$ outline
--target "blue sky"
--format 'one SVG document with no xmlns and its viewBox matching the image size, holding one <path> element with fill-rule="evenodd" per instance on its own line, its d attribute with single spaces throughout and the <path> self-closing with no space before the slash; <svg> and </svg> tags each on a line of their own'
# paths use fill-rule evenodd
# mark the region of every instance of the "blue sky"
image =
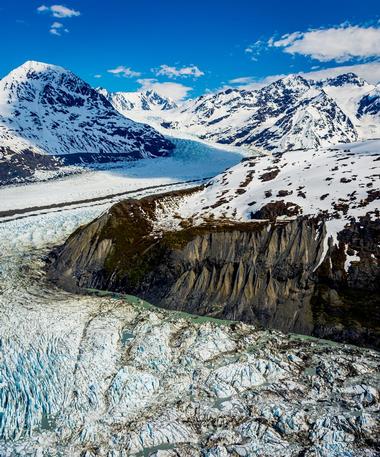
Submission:
<svg viewBox="0 0 380 457">
<path fill-rule="evenodd" d="M 38 60 L 65 66 L 95 86 L 101 85 L 110 90 L 135 90 L 141 87 L 158 87 L 177 98 L 196 95 L 228 85 L 256 84 L 262 80 L 269 80 L 274 75 L 312 71 L 344 65 L 366 64 L 380 59 L 380 9 L 378 1 L 370 0 L 320 0 L 312 2 L 299 1 L 209 0 L 137 0 L 71 0 L 50 2 L 46 0 L 1 0 L 0 7 L 0 77 L 27 60 Z"/>
</svg>

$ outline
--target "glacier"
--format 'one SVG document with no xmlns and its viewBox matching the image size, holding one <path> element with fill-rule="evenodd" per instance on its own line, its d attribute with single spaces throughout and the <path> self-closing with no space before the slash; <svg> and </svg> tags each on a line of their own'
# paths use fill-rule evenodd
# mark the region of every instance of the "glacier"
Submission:
<svg viewBox="0 0 380 457">
<path fill-rule="evenodd" d="M 7 212 L 11 207 L 26 211 L 22 214 L 0 218 L 0 409 L 0 456 L 18 456 L 158 456 L 299 456 L 338 457 L 377 456 L 375 437 L 379 435 L 379 377 L 380 355 L 375 351 L 263 329 L 235 322 L 226 322 L 158 309 L 134 297 L 104 293 L 74 295 L 54 287 L 45 280 L 45 258 L 52 246 L 62 243 L 72 231 L 108 210 L 114 199 L 102 200 L 95 204 L 75 203 L 98 185 L 98 196 L 105 196 L 122 188 L 116 174 L 138 173 L 125 183 L 134 196 L 148 195 L 156 190 L 144 189 L 146 168 L 139 176 L 138 168 L 128 167 L 115 170 L 94 170 L 88 188 L 72 185 L 76 177 L 27 186 L 14 186 L 13 202 L 7 188 L 0 189 L 0 210 Z M 179 181 L 208 175 L 232 164 L 212 162 L 212 152 L 197 144 L 185 143 L 199 160 L 186 162 L 177 157 L 177 166 L 173 165 L 174 157 L 149 161 L 157 181 L 173 188 L 184 187 Z M 52 203 L 55 199 L 63 205 L 59 208 L 40 210 L 31 208 L 37 203 Z M 67 191 L 61 195 L 53 186 L 59 186 Z M 241 160 L 228 154 L 228 160 Z"/>
</svg>

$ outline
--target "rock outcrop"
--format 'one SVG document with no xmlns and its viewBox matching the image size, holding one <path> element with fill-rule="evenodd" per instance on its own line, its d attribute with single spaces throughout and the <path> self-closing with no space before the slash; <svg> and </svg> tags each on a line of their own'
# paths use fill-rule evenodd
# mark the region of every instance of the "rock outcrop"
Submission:
<svg viewBox="0 0 380 457">
<path fill-rule="evenodd" d="M 322 218 L 300 217 L 282 221 L 256 220 L 245 222 L 212 219 L 195 226 L 191 220 L 182 220 L 180 230 L 157 230 L 156 218 L 163 207 L 182 195 L 178 193 L 136 200 L 127 200 L 115 205 L 105 214 L 85 227 L 79 229 L 52 255 L 49 273 L 50 278 L 65 288 L 72 290 L 104 289 L 133 294 L 162 307 L 252 323 L 287 331 L 331 338 L 336 340 L 379 347 L 379 298 L 380 270 L 378 264 L 380 257 L 380 221 L 365 217 L 349 225 L 339 234 L 337 245 L 331 238 L 326 242 L 326 223 Z"/>
<path fill-rule="evenodd" d="M 0 186 L 36 180 L 36 174 L 41 179 L 45 174 L 47 177 L 59 175 L 59 174 L 62 169 L 62 161 L 55 157 L 37 153 L 27 149 L 23 150 L 17 154 L 10 148 L 0 146 Z"/>
</svg>

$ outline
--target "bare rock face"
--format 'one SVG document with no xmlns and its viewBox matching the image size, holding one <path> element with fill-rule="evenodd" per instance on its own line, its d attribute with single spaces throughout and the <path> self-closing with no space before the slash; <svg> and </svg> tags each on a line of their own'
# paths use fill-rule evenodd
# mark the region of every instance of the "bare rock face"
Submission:
<svg viewBox="0 0 380 457">
<path fill-rule="evenodd" d="M 0 146 L 0 186 L 5 185 L 14 184 L 19 182 L 30 181 L 34 181 L 36 172 L 58 173 L 62 165 L 61 161 L 55 157 L 37 153 L 28 149 L 23 150 L 16 154 L 11 148 Z"/>
<path fill-rule="evenodd" d="M 379 222 L 364 218 L 358 222 L 354 222 L 338 235 L 338 247 L 330 241 L 326 251 L 326 229 L 324 220 L 301 217 L 289 221 L 275 222 L 267 221 L 235 222 L 215 220 L 195 226 L 188 222 L 189 226 L 177 231 L 158 231 L 154 229 L 157 209 L 173 196 L 150 197 L 140 200 L 127 200 L 113 206 L 109 212 L 86 226 L 77 230 L 65 243 L 52 254 L 49 275 L 52 280 L 69 290 L 104 289 L 134 294 L 162 307 L 252 323 L 257 323 L 282 330 L 331 338 L 337 340 L 373 346 L 379 346 L 379 286 L 380 272 L 378 267 L 380 230 Z M 348 263 L 350 255 L 359 260 Z"/>
</svg>

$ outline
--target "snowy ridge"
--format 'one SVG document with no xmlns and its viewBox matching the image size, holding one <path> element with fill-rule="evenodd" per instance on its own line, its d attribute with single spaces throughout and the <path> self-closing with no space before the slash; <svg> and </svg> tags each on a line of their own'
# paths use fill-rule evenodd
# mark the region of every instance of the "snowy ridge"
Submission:
<svg viewBox="0 0 380 457">
<path fill-rule="evenodd" d="M 89 85 L 71 72 L 57 66 L 38 62 L 28 61 L 10 73 L 0 81 L 0 137 L 2 145 L 16 152 L 28 149 L 38 153 L 59 154 L 86 153 L 117 153 L 130 154 L 133 158 L 165 155 L 173 146 L 150 126 L 136 123 L 119 114 L 105 98 Z"/>
<path fill-rule="evenodd" d="M 165 114 L 167 112 L 177 109 L 177 104 L 169 98 L 161 96 L 157 92 L 150 90 L 139 92 L 116 92 L 112 93 L 103 88 L 97 88 L 98 92 L 106 97 L 107 99 L 119 113 L 127 117 L 132 117 L 135 121 L 142 122 L 146 122 L 152 125 L 159 124 L 161 119 Z"/>
<path fill-rule="evenodd" d="M 372 139 L 380 136 L 379 106 L 379 93 L 377 88 L 352 73 L 346 73 L 333 78 L 318 81 L 308 80 L 298 75 L 291 75 L 270 84 L 258 90 L 228 89 L 196 98 L 185 102 L 176 108 L 158 110 L 147 105 L 146 109 L 136 108 L 133 101 L 139 94 L 129 94 L 122 104 L 117 93 L 109 96 L 109 100 L 121 112 L 135 119 L 144 120 L 153 125 L 188 133 L 205 140 L 266 151 L 279 151 L 302 148 L 328 147 L 333 144 L 351 142 L 361 139 Z"/>
<path fill-rule="evenodd" d="M 129 111 L 133 110 L 148 111 L 163 111 L 177 108 L 177 104 L 169 98 L 161 96 L 157 92 L 150 90 L 139 92 L 116 92 L 112 93 L 103 88 L 97 88 L 97 91 L 104 96 L 112 103 L 117 110 L 123 114 L 127 115 Z"/>
<path fill-rule="evenodd" d="M 350 73 L 339 77 L 319 82 L 311 81 L 299 76 L 288 76 L 256 91 L 248 91 L 240 89 L 231 89 L 199 98 L 184 105 L 179 112 L 177 121 L 167 122 L 168 127 L 188 130 L 194 134 L 210 140 L 241 146 L 277 151 L 301 148 L 323 147 L 342 142 L 350 142 L 380 132 L 379 122 L 373 121 L 377 126 L 369 132 L 367 126 L 372 120 L 359 120 L 358 109 L 361 99 L 374 88 Z"/>
<path fill-rule="evenodd" d="M 380 86 L 378 86 L 361 98 L 359 103 L 358 114 L 361 117 L 367 115 L 371 115 L 376 116 L 379 120 L 380 112 Z"/>
</svg>

